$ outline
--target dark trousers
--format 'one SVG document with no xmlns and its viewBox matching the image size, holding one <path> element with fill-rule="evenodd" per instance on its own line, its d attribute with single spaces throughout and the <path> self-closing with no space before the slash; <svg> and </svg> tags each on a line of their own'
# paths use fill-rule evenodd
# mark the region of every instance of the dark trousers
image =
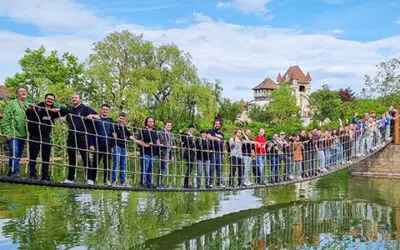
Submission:
<svg viewBox="0 0 400 250">
<path fill-rule="evenodd" d="M 97 169 L 103 159 L 103 163 L 104 167 L 103 169 L 104 183 L 110 179 L 110 162 L 112 155 L 112 145 L 99 145 L 96 153 L 93 154 L 93 166 L 88 171 L 88 179 L 93 181 L 95 182 L 96 181 Z"/>
<path fill-rule="evenodd" d="M 68 148 L 67 153 L 68 151 L 69 163 L 68 176 L 68 180 L 73 181 L 75 177 L 76 167 L 76 155 L 77 151 L 79 151 L 82 157 L 83 164 L 87 171 L 90 167 L 89 154 L 88 149 L 89 147 L 87 141 L 86 136 L 77 136 L 75 139 L 75 136 L 70 136 L 69 135 L 67 144 Z"/>
<path fill-rule="evenodd" d="M 40 150 L 41 150 L 41 158 L 42 170 L 41 175 L 42 173 L 42 179 L 46 180 L 49 179 L 48 170 L 51 151 L 50 138 L 42 138 L 33 136 L 29 136 L 29 176 L 32 177 L 36 177 L 36 160 Z"/>
<path fill-rule="evenodd" d="M 237 168 L 238 170 L 238 186 L 240 186 L 242 185 L 243 167 L 243 161 L 241 157 L 239 157 L 231 156 L 231 161 L 229 179 L 229 186 L 233 186 L 234 184 L 234 180 L 236 173 Z"/>
<path fill-rule="evenodd" d="M 193 159 L 187 159 L 187 169 L 186 174 L 184 180 L 184 188 L 188 188 L 189 182 L 190 177 L 192 172 L 195 167 L 194 161 L 194 157 Z"/>
</svg>

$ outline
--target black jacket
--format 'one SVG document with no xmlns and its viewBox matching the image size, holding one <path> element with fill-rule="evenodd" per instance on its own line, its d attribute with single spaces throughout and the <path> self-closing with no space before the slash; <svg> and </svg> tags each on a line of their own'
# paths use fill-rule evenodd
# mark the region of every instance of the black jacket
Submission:
<svg viewBox="0 0 400 250">
<path fill-rule="evenodd" d="M 49 138 L 52 130 L 52 126 L 54 125 L 54 120 L 60 117 L 60 112 L 51 112 L 45 109 L 45 104 L 41 101 L 35 108 L 31 108 L 27 109 L 26 114 L 28 122 L 28 131 L 30 137 L 35 137 L 45 139 Z M 54 106 L 50 107 L 54 109 Z"/>
</svg>

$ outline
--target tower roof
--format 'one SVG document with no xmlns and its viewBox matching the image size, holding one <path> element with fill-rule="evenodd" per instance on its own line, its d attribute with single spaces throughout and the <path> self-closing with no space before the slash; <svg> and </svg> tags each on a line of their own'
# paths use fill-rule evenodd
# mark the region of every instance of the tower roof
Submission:
<svg viewBox="0 0 400 250">
<path fill-rule="evenodd" d="M 309 73 L 307 73 L 307 76 L 305 75 L 298 65 L 294 66 L 291 66 L 281 78 L 281 81 L 277 81 L 280 82 L 285 81 L 290 80 L 288 81 L 296 80 L 303 83 L 308 83 L 311 81 L 311 77 Z M 278 78 L 279 80 L 279 76 L 278 74 Z"/>
<path fill-rule="evenodd" d="M 266 89 L 277 89 L 278 86 L 277 85 L 273 80 L 269 78 L 265 78 L 265 80 L 255 87 L 254 86 L 253 90 Z"/>
<path fill-rule="evenodd" d="M 279 73 L 277 78 L 277 82 L 282 82 L 283 80 L 283 79 L 280 73 Z"/>
</svg>

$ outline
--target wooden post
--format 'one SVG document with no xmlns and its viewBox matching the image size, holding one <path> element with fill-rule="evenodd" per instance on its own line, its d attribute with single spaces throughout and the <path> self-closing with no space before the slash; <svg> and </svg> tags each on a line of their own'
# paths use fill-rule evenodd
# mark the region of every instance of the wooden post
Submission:
<svg viewBox="0 0 400 250">
<path fill-rule="evenodd" d="M 395 118 L 398 118 L 394 120 L 393 134 L 394 138 L 394 143 L 398 145 L 400 144 L 399 127 L 400 118 L 399 115 L 400 113 L 398 108 L 395 113 Z"/>
</svg>

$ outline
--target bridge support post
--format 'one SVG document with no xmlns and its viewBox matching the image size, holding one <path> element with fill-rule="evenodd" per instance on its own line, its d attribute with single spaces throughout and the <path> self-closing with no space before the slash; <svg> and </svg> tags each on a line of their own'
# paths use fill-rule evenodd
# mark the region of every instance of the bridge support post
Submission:
<svg viewBox="0 0 400 250">
<path fill-rule="evenodd" d="M 399 122 L 400 118 L 399 117 L 400 112 L 397 108 L 397 110 L 395 114 L 395 118 L 398 118 L 394 120 L 393 135 L 394 143 L 398 145 L 400 144 L 399 127 Z"/>
</svg>

